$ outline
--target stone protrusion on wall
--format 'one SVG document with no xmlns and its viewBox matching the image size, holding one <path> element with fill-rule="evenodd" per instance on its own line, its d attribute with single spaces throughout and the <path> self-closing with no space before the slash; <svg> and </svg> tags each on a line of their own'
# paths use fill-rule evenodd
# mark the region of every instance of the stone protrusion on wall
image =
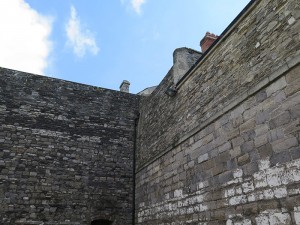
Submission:
<svg viewBox="0 0 300 225">
<path fill-rule="evenodd" d="M 154 86 L 146 88 L 138 93 L 136 94 L 139 95 L 143 96 L 147 96 L 151 95 L 151 94 L 155 89 L 157 86 Z"/>
<path fill-rule="evenodd" d="M 201 53 L 192 49 L 186 48 L 177 48 L 173 53 L 173 68 L 172 66 L 174 80 L 174 84 L 176 84 L 185 74 L 196 62 L 200 57 L 201 55 Z"/>
<path fill-rule="evenodd" d="M 123 81 L 120 86 L 120 91 L 123 92 L 129 93 L 130 82 L 126 80 L 123 80 Z"/>
</svg>

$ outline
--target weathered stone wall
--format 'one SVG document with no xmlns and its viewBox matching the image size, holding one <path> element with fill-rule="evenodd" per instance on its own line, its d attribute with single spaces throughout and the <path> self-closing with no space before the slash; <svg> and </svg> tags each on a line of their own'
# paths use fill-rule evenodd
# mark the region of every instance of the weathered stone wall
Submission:
<svg viewBox="0 0 300 225">
<path fill-rule="evenodd" d="M 114 221 L 114 224 L 132 224 L 133 194 L 133 163 L 135 128 L 135 120 L 137 116 L 138 97 L 130 94 L 34 75 L 0 68 L 0 206 L 0 224 L 50 224 L 89 225 L 93 219 L 105 219 Z"/>
<path fill-rule="evenodd" d="M 167 97 L 164 92 L 172 80 L 170 73 L 149 97 L 142 100 L 138 133 L 138 141 L 136 185 L 136 224 L 300 224 L 300 138 L 299 134 L 300 126 L 300 34 L 300 8 L 299 1 L 293 0 L 262 0 L 255 2 L 225 34 L 222 39 L 198 64 L 185 80 L 178 84 L 178 91 L 176 97 Z"/>
<path fill-rule="evenodd" d="M 173 65 L 172 70 L 174 83 L 177 83 L 182 77 L 195 63 L 200 57 L 201 55 L 201 53 L 191 49 L 185 47 L 183 48 L 177 48 L 173 53 Z"/>
</svg>

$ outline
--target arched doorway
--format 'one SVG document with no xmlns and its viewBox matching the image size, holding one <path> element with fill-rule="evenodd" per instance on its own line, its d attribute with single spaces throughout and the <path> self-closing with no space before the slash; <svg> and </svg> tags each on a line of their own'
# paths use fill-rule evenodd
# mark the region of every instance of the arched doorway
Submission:
<svg viewBox="0 0 300 225">
<path fill-rule="evenodd" d="M 91 222 L 91 225 L 112 225 L 112 221 L 101 219 L 97 220 L 95 220 Z"/>
</svg>

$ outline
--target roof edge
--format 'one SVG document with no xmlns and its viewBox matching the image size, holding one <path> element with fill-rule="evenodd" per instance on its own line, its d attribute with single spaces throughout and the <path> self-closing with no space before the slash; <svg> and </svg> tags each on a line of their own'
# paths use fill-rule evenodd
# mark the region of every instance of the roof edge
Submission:
<svg viewBox="0 0 300 225">
<path fill-rule="evenodd" d="M 255 5 L 255 3 L 257 3 L 261 0 L 251 0 L 244 8 L 235 18 L 225 29 L 214 42 L 200 57 L 196 62 L 185 74 L 176 84 L 176 88 L 178 89 L 185 81 L 193 71 L 199 67 L 204 58 L 206 58 L 219 43 L 226 38 L 230 34 L 232 30 L 235 26 L 236 25 L 252 10 Z"/>
</svg>

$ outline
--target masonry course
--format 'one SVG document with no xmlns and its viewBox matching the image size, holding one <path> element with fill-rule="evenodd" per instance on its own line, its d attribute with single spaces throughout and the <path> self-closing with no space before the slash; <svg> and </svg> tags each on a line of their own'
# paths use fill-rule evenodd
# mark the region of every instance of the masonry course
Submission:
<svg viewBox="0 0 300 225">
<path fill-rule="evenodd" d="M 0 68 L 0 205 L 1 224 L 91 225 L 104 220 L 115 225 L 127 224 L 170 225 L 184 224 L 201 225 L 300 224 L 300 34 L 300 5 L 298 0 L 253 0 L 204 54 L 187 48 L 180 48 L 174 51 L 174 65 L 158 86 L 146 91 L 140 96 Z M 172 88 L 173 95 L 166 95 L 166 90 Z"/>
</svg>

